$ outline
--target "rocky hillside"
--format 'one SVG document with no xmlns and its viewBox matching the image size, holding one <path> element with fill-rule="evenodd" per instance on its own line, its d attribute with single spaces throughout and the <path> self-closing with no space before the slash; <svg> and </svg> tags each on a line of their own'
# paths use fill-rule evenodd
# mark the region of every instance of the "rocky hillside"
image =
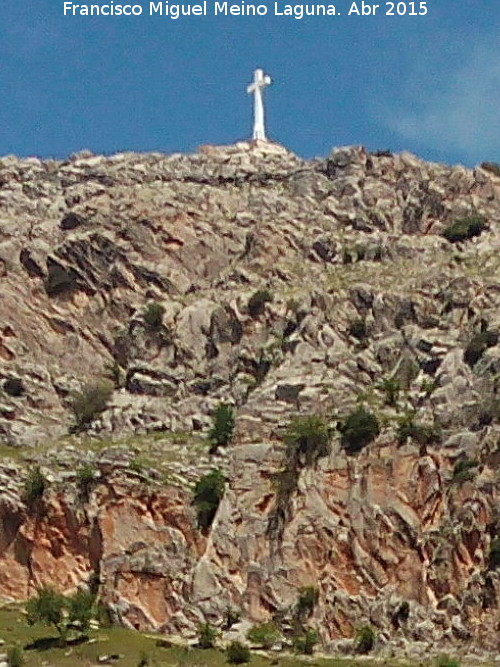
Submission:
<svg viewBox="0 0 500 667">
<path fill-rule="evenodd" d="M 220 625 L 228 606 L 241 612 L 240 628 L 273 617 L 285 628 L 293 627 L 303 590 L 317 590 L 318 598 L 307 611 L 307 622 L 318 629 L 325 650 L 349 649 L 357 626 L 371 624 L 387 653 L 460 643 L 472 650 L 500 650 L 500 400 L 497 396 L 500 367 L 500 178 L 493 167 L 470 170 L 423 162 L 409 154 L 370 153 L 359 147 L 334 150 L 327 159 L 304 161 L 276 144 L 245 144 L 203 148 L 195 155 L 123 154 L 106 157 L 80 153 L 65 162 L 7 157 L 0 160 L 0 414 L 1 462 L 0 596 L 23 600 L 48 581 L 66 592 L 85 581 L 99 580 L 99 595 L 116 620 L 133 627 L 190 636 L 203 619 Z M 227 477 L 225 493 L 209 530 L 199 531 L 192 501 L 192 484 L 214 467 Z M 330 445 L 311 460 L 291 456 L 286 436 L 290 419 L 315 416 L 325 425 Z M 231 443 L 210 455 L 207 436 L 213 410 L 222 403 L 233 404 L 237 421 Z M 359 446 L 348 446 L 345 421 L 357 410 L 377 421 L 376 431 Z M 37 463 L 50 484 L 35 508 L 26 499 L 25 481 Z M 106 409 L 85 410 L 95 388 L 109 393 Z M 92 482 L 82 488 L 82 464 L 95 471 Z M 75 396 L 85 403 L 75 410 Z"/>
</svg>

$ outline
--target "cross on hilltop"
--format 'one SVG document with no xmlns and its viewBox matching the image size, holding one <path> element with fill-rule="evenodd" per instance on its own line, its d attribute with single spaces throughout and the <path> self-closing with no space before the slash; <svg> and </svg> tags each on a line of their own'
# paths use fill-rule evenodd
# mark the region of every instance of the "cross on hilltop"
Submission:
<svg viewBox="0 0 500 667">
<path fill-rule="evenodd" d="M 247 88 L 247 94 L 254 94 L 254 113 L 253 140 L 261 140 L 266 141 L 263 96 L 263 89 L 271 84 L 271 79 L 269 75 L 264 75 L 264 71 L 261 69 L 256 69 L 254 72 L 254 78 L 252 83 Z"/>
</svg>

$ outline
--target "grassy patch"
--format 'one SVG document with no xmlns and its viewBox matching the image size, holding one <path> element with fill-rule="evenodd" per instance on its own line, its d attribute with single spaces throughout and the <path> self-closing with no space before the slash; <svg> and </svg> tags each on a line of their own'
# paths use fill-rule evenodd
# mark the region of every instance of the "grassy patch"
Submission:
<svg viewBox="0 0 500 667">
<path fill-rule="evenodd" d="M 0 446 L 0 460 L 11 460 L 15 462 L 19 462 L 24 460 L 26 451 L 24 447 L 14 447 L 2 444 Z"/>
<path fill-rule="evenodd" d="M 16 645 L 23 647 L 34 643 L 38 648 L 24 650 L 25 667 L 41 667 L 46 664 L 55 667 L 93 667 L 101 655 L 116 653 L 124 656 L 114 663 L 118 667 L 136 667 L 142 657 L 147 656 L 151 667 L 223 667 L 227 665 L 226 656 L 221 650 L 211 649 L 188 649 L 182 646 L 167 648 L 157 645 L 159 636 L 148 635 L 123 628 L 115 627 L 96 631 L 91 634 L 91 643 L 69 645 L 61 648 L 56 645 L 57 633 L 40 626 L 28 627 L 20 609 L 13 606 L 0 609 L 0 636 L 5 642 L 5 650 Z M 376 661 L 316 657 L 313 664 L 317 667 L 357 667 L 381 664 Z M 279 667 L 301 667 L 311 663 L 293 655 L 279 654 Z M 270 667 L 272 660 L 263 655 L 252 652 L 249 664 L 253 667 Z M 386 667 L 411 667 L 409 663 L 387 661 L 383 663 Z"/>
</svg>

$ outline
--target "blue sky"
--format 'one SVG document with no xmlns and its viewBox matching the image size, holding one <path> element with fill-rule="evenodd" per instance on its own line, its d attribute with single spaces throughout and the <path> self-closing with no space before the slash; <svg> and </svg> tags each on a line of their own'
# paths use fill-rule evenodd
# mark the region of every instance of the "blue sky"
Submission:
<svg viewBox="0 0 500 667">
<path fill-rule="evenodd" d="M 203 144 L 228 144 L 251 135 L 251 100 L 245 91 L 255 67 L 262 67 L 273 77 L 273 85 L 265 91 L 268 135 L 303 157 L 325 155 L 335 146 L 360 143 L 371 149 L 409 150 L 426 159 L 470 165 L 486 160 L 500 161 L 500 14 L 498 0 L 428 0 L 426 17 L 347 16 L 352 0 L 332 0 L 342 16 L 298 19 L 274 16 L 274 0 L 259 0 L 270 8 L 267 17 L 194 17 L 175 20 L 158 16 L 149 17 L 149 0 L 135 0 L 144 7 L 144 15 L 135 18 L 63 16 L 63 0 L 2 0 L 0 19 L 0 84 L 3 92 L 0 107 L 0 153 L 62 158 L 81 149 L 110 153 L 122 150 L 188 152 Z M 110 0 L 93 0 L 96 5 Z"/>
</svg>

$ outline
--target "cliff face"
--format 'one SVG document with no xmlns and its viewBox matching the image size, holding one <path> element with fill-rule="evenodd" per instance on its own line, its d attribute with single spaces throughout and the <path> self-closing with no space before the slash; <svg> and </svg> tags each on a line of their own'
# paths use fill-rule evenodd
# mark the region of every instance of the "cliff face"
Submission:
<svg viewBox="0 0 500 667">
<path fill-rule="evenodd" d="M 325 160 L 303 161 L 279 146 L 242 144 L 224 148 L 205 147 L 197 155 L 124 154 L 105 158 L 81 154 L 65 162 L 5 159 L 0 161 L 0 263 L 2 282 L 0 305 L 0 432 L 3 446 L 0 549 L 0 596 L 25 600 L 41 583 L 50 582 L 67 591 L 97 575 L 101 597 L 117 620 L 139 628 L 189 634 L 203 618 L 219 624 L 227 606 L 238 608 L 251 623 L 274 616 L 290 624 L 301 586 L 317 586 L 320 598 L 309 623 L 318 627 L 324 646 L 339 646 L 360 624 L 369 623 L 396 649 L 409 640 L 441 643 L 446 639 L 499 650 L 500 574 L 490 555 L 500 527 L 498 370 L 500 179 L 490 171 L 424 163 L 410 155 L 369 154 L 361 148 L 338 149 Z M 331 454 L 302 470 L 283 510 L 278 481 L 287 461 L 282 432 L 293 415 L 321 414 L 333 424 Z M 109 406 L 82 434 L 70 436 L 72 392 L 110 373 L 117 385 Z M 191 503 L 191 484 L 214 466 L 227 475 L 226 491 L 208 535 L 199 533 Z M 376 413 L 381 434 L 358 454 L 347 454 L 333 425 L 359 403 Z M 211 410 L 223 400 L 236 405 L 236 431 L 232 443 L 210 459 L 205 438 Z M 40 506 L 28 508 L 21 498 L 26 469 L 38 462 L 52 483 Z M 471 215 L 484 217 L 488 228 L 476 238 L 455 245 L 440 234 L 452 221 Z M 83 496 L 75 474 L 83 460 L 95 467 L 97 480 Z M 147 303 L 160 302 L 165 309 L 162 326 L 149 327 L 142 314 Z M 261 288 L 273 297 L 259 312 L 249 312 L 248 299 Z M 401 439 L 401 423 L 410 418 L 421 427 Z M 400 389 L 395 401 L 387 393 L 396 382 Z M 470 352 L 474 335 L 479 353 Z M 400 611 L 409 602 L 409 619 Z"/>
</svg>

